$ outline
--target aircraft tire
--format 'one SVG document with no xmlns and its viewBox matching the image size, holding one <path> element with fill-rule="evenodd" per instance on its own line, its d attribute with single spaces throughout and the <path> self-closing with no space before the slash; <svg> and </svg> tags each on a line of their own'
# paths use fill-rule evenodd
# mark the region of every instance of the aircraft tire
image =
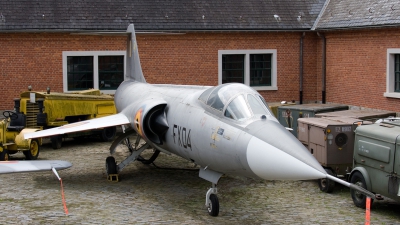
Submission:
<svg viewBox="0 0 400 225">
<path fill-rule="evenodd" d="M 117 167 L 116 162 L 114 157 L 110 156 L 106 158 L 106 171 L 108 175 L 111 174 L 117 174 Z"/>
<path fill-rule="evenodd" d="M 112 127 L 108 127 L 103 129 L 100 135 L 101 140 L 105 142 L 108 142 L 114 140 L 116 135 L 116 127 L 114 126 Z"/>
<path fill-rule="evenodd" d="M 36 160 L 38 158 L 40 150 L 40 146 L 38 140 L 34 139 L 33 141 L 32 139 L 29 150 L 25 151 L 23 151 L 23 153 L 25 156 L 27 160 Z"/>
<path fill-rule="evenodd" d="M 3 149 L 2 153 L 1 151 L 0 154 L 0 161 L 9 161 L 9 156 L 8 151 L 7 149 Z"/>
<path fill-rule="evenodd" d="M 52 148 L 55 149 L 60 149 L 62 145 L 62 136 L 60 135 L 55 135 L 57 136 L 52 136 L 50 139 L 52 144 Z"/>
<path fill-rule="evenodd" d="M 367 197 L 363 194 L 358 192 L 353 189 L 350 189 L 352 200 L 353 198 L 353 202 L 357 207 L 361 208 L 365 208 L 366 206 L 366 199 Z M 356 171 L 351 177 L 350 183 L 352 183 L 360 186 L 364 188 L 365 189 L 367 189 L 365 180 L 363 176 L 360 172 Z M 371 205 L 373 201 L 373 199 L 372 198 L 371 201 Z"/>
<path fill-rule="evenodd" d="M 214 216 L 214 217 L 218 216 L 219 212 L 219 202 L 218 198 L 215 194 L 211 194 L 209 198 L 210 200 L 210 204 L 209 202 L 208 209 L 209 215 Z"/>
<path fill-rule="evenodd" d="M 321 191 L 326 192 L 324 193 L 329 193 L 333 192 L 335 186 L 335 182 L 329 179 L 325 178 L 323 179 L 319 179 L 318 181 L 318 185 Z M 325 171 L 330 175 L 334 176 L 334 175 L 331 169 L 327 169 L 326 167 Z"/>
</svg>

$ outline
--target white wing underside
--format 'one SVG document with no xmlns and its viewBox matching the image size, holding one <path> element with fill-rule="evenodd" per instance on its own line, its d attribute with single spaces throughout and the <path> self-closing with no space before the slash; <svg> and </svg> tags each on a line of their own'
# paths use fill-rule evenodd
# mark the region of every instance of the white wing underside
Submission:
<svg viewBox="0 0 400 225">
<path fill-rule="evenodd" d="M 59 170 L 66 169 L 72 166 L 71 162 L 59 160 L 34 160 L 30 161 L 0 161 L 0 174 L 3 173 L 20 173 L 25 172 L 46 171 L 51 171 L 53 167 L 54 169 Z"/>
<path fill-rule="evenodd" d="M 69 133 L 82 131 L 102 128 L 109 127 L 126 124 L 130 124 L 128 118 L 120 113 L 113 115 L 84 121 L 73 123 L 58 127 L 41 131 L 30 133 L 25 134 L 24 137 L 26 139 L 38 138 L 56 135 Z"/>
</svg>

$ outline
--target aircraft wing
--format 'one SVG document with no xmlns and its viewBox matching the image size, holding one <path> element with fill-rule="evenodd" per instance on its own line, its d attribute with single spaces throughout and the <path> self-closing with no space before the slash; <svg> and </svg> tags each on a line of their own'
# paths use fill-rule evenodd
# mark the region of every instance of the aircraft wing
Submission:
<svg viewBox="0 0 400 225">
<path fill-rule="evenodd" d="M 66 169 L 72 166 L 71 162 L 59 160 L 32 160 L 30 161 L 0 161 L 0 173 L 20 173 L 25 172 L 46 171 L 51 171 L 53 167 L 54 169 L 59 170 Z"/>
<path fill-rule="evenodd" d="M 36 132 L 24 134 L 25 139 L 51 136 L 55 135 L 75 132 L 95 129 L 114 126 L 126 124 L 130 123 L 128 118 L 123 114 L 119 113 L 119 114 L 112 115 L 94 119 L 79 122 L 68 124 L 58 127 L 44 130 Z"/>
</svg>

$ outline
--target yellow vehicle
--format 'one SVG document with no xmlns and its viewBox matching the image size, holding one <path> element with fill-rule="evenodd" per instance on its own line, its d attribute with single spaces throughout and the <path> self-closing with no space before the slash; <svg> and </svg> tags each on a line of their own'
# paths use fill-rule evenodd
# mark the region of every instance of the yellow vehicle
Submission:
<svg viewBox="0 0 400 225">
<path fill-rule="evenodd" d="M 93 89 L 71 93 L 60 93 L 54 92 L 50 93 L 49 87 L 47 92 L 39 92 L 29 91 L 21 93 L 20 103 L 21 113 L 26 114 L 26 127 L 31 128 L 44 129 L 53 128 L 75 122 L 111 115 L 116 113 L 116 109 L 114 103 L 114 99 L 112 95 L 101 94 L 99 90 Z M 114 139 L 116 134 L 116 126 L 92 131 L 83 132 L 54 136 L 51 137 L 52 148 L 57 149 L 61 148 L 63 138 L 70 137 L 78 139 L 90 135 L 98 135 L 104 141 L 110 141 Z"/>
<path fill-rule="evenodd" d="M 42 138 L 36 139 L 24 139 L 24 134 L 37 131 L 41 129 L 29 128 L 25 128 L 25 115 L 19 112 L 19 108 L 16 108 L 16 112 L 10 111 L 3 111 L 3 115 L 5 118 L 0 123 L 0 161 L 8 161 L 9 157 L 9 154 L 14 154 L 22 150 L 27 160 L 34 160 L 38 158 L 42 142 Z"/>
</svg>

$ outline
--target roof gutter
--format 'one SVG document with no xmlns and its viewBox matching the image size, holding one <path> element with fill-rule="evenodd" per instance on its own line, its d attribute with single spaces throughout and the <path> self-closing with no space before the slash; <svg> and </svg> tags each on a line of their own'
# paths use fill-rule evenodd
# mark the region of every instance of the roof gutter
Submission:
<svg viewBox="0 0 400 225">
<path fill-rule="evenodd" d="M 197 33 L 256 33 L 285 32 L 312 32 L 311 30 L 307 29 L 280 30 L 268 29 L 253 29 L 247 30 L 242 30 L 136 30 L 136 34 L 174 34 Z M 83 30 L 71 29 L 19 29 L 11 30 L 13 29 L 4 30 L 0 29 L 0 33 L 64 33 L 83 34 L 87 34 L 110 35 L 125 35 L 128 33 L 124 30 L 87 30 L 81 29 Z"/>
</svg>

